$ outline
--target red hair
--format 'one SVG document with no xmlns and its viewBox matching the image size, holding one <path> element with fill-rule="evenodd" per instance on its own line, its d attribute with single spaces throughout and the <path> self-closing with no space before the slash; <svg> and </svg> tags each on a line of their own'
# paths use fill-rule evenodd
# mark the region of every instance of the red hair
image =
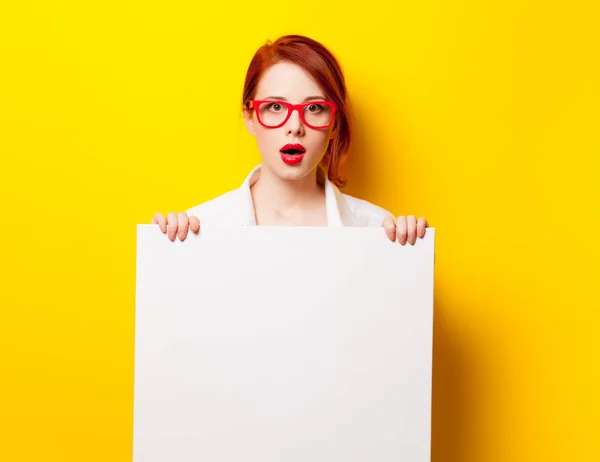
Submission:
<svg viewBox="0 0 600 462">
<path fill-rule="evenodd" d="M 339 187 L 346 185 L 346 179 L 341 176 L 340 172 L 349 148 L 351 136 L 350 111 L 350 104 L 343 73 L 340 65 L 332 53 L 320 43 L 307 37 L 299 35 L 287 35 L 279 38 L 274 42 L 268 41 L 255 52 L 247 71 L 243 93 L 242 104 L 245 109 L 250 111 L 248 102 L 254 98 L 257 86 L 262 75 L 267 68 L 279 62 L 286 61 L 296 64 L 303 68 L 325 92 L 325 96 L 338 106 L 338 110 L 334 124 L 334 136 L 330 141 L 323 160 L 329 180 Z"/>
</svg>

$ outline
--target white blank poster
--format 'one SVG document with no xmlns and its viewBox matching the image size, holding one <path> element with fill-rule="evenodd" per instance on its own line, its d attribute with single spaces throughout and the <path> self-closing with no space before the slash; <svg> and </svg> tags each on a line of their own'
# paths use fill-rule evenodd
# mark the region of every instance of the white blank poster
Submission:
<svg viewBox="0 0 600 462">
<path fill-rule="evenodd" d="M 189 234 L 185 242 L 172 242 L 154 225 L 138 225 L 133 456 L 134 462 L 424 462 L 430 460 L 434 247 L 435 229 L 429 228 L 414 246 L 389 242 L 382 228 L 202 227 L 199 235 Z"/>
</svg>

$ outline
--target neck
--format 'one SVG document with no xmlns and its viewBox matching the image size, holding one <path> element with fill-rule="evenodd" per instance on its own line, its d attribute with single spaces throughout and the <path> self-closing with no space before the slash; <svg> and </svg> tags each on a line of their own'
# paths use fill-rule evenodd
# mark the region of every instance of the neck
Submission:
<svg viewBox="0 0 600 462">
<path fill-rule="evenodd" d="M 318 167 L 303 178 L 292 180 L 287 180 L 279 177 L 271 171 L 264 165 L 262 165 L 259 178 L 251 188 L 253 197 L 256 202 L 267 203 L 270 209 L 283 211 L 305 207 L 308 204 L 321 200 L 323 196 L 323 190 L 318 180 Z"/>
</svg>

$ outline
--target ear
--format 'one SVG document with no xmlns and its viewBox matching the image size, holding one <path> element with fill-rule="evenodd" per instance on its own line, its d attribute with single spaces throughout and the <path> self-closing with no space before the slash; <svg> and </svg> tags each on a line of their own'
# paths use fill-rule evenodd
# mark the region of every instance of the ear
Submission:
<svg viewBox="0 0 600 462">
<path fill-rule="evenodd" d="M 247 108 L 244 107 L 243 110 L 244 122 L 246 127 L 248 131 L 252 136 L 256 136 L 254 121 L 252 116 L 254 112 L 250 112 Z"/>
</svg>

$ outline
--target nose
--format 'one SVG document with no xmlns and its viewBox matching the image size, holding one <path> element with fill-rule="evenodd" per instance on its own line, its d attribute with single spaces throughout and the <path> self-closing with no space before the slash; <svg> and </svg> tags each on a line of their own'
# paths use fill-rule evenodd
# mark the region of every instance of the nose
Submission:
<svg viewBox="0 0 600 462">
<path fill-rule="evenodd" d="M 304 134 L 304 126 L 300 117 L 299 110 L 295 109 L 291 113 L 289 118 L 285 125 L 286 135 L 301 136 Z"/>
</svg>

